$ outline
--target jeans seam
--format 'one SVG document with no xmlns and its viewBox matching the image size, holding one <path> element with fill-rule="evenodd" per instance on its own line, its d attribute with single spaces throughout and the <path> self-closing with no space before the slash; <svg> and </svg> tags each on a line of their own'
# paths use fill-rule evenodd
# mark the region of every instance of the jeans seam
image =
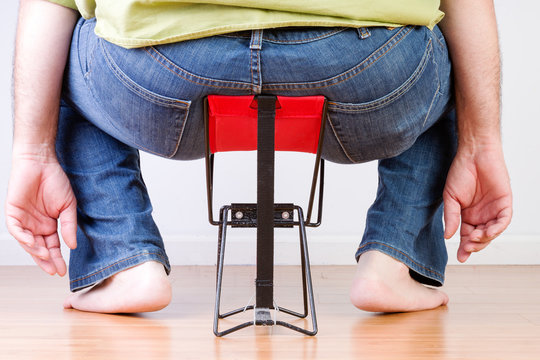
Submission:
<svg viewBox="0 0 540 360">
<path fill-rule="evenodd" d="M 177 65 L 167 58 L 156 49 L 152 46 L 143 48 L 143 49 L 152 59 L 176 76 L 177 76 L 189 82 L 199 85 L 211 87 L 215 88 L 230 89 L 238 89 L 242 90 L 251 89 L 252 84 L 245 83 L 241 82 L 229 81 L 215 79 L 205 78 L 191 73 L 183 69 Z M 152 49 L 155 54 L 163 60 L 161 61 L 153 55 L 148 49 Z M 162 61 L 163 61 L 179 71 L 177 72 L 172 69 L 164 63 Z M 187 77 L 193 77 L 202 81 L 196 81 Z M 230 85 L 217 85 L 219 84 L 232 84 Z M 231 85 L 236 83 L 238 86 Z"/>
<path fill-rule="evenodd" d="M 402 96 L 419 80 L 425 69 L 428 63 L 429 57 L 433 55 L 431 38 L 428 43 L 426 51 L 419 65 L 413 74 L 399 87 L 389 94 L 379 99 L 363 104 L 343 104 L 333 101 L 328 102 L 329 109 L 345 112 L 349 112 L 356 113 L 372 111 L 388 105 Z"/>
<path fill-rule="evenodd" d="M 260 53 L 262 46 L 262 42 L 263 30 L 252 30 L 251 35 L 249 49 L 250 47 L 250 63 L 251 85 L 251 92 L 254 94 L 260 93 L 261 89 L 262 80 L 261 78 L 262 74 L 260 70 Z"/>
<path fill-rule="evenodd" d="M 435 67 L 435 71 L 437 82 L 437 88 L 431 102 L 424 120 L 422 127 L 425 127 L 425 125 L 431 112 L 436 99 L 438 99 L 439 95 L 443 95 L 440 92 L 441 85 L 440 80 L 438 65 L 434 52 L 436 50 L 432 49 L 433 54 L 433 58 L 432 60 Z"/>
<path fill-rule="evenodd" d="M 369 68 L 398 44 L 412 31 L 413 27 L 404 27 L 390 38 L 388 41 L 376 50 L 359 64 L 350 69 L 345 72 L 328 79 L 314 82 L 302 83 L 270 83 L 265 86 L 265 90 L 279 90 L 284 89 L 292 91 L 296 90 L 315 89 L 319 89 L 331 86 L 337 85 L 358 75 Z M 409 30 L 404 33 L 405 29 Z M 343 78 L 340 80 L 336 79 Z M 380 54 L 383 50 L 384 52 Z"/>
<path fill-rule="evenodd" d="M 434 31 L 430 29 L 431 32 L 441 47 L 446 47 L 446 46 L 437 35 Z"/>
<path fill-rule="evenodd" d="M 253 94 L 254 90 L 253 85 L 254 81 L 253 66 L 253 48 L 250 47 L 250 75 L 251 91 Z"/>
<path fill-rule="evenodd" d="M 184 117 L 183 123 L 178 140 L 177 141 L 175 148 L 170 155 L 161 153 L 154 150 L 152 150 L 141 144 L 133 138 L 128 138 L 124 136 L 120 133 L 121 134 L 115 134 L 114 137 L 123 142 L 127 144 L 133 144 L 138 148 L 146 152 L 166 158 L 173 158 L 177 152 L 185 129 L 186 121 L 187 117 L 189 113 L 189 110 L 186 110 Z M 107 117 L 108 121 L 118 132 L 122 130 L 115 126 L 113 121 L 111 121 L 108 114 L 104 112 L 104 116 Z M 94 98 L 99 105 L 99 101 Z"/>
<path fill-rule="evenodd" d="M 218 34 L 214 36 L 220 37 L 224 37 L 238 39 L 250 39 L 250 36 L 246 35 L 239 35 L 234 34 L 237 32 L 232 32 L 234 33 L 230 33 Z M 246 31 L 250 31 L 248 30 L 243 30 Z"/>
<path fill-rule="evenodd" d="M 314 37 L 297 40 L 275 40 L 263 37 L 263 40 L 267 42 L 279 44 L 294 44 L 311 42 L 319 40 L 328 37 L 332 36 L 336 34 L 344 31 L 348 29 L 347 28 L 344 28 L 340 29 L 324 33 L 324 34 Z"/>
<path fill-rule="evenodd" d="M 392 249 L 392 250 L 397 252 L 405 257 L 409 260 L 414 264 L 420 268 L 441 278 L 444 278 L 444 276 L 438 272 L 429 268 L 426 267 L 416 261 L 407 254 L 404 252 L 396 248 L 385 243 L 380 242 L 376 241 L 373 241 L 365 243 L 358 247 L 357 252 L 366 247 L 373 244 L 379 245 Z"/>
<path fill-rule="evenodd" d="M 81 60 L 81 52 L 80 41 L 81 31 L 88 22 L 94 20 L 84 20 L 80 19 L 81 22 L 77 29 L 77 42 L 76 49 L 78 49 L 77 54 L 81 71 L 83 78 L 87 78 L 91 72 L 91 68 L 95 57 L 96 48 L 101 39 L 97 38 L 89 52 L 87 51 L 85 55 L 85 67 L 83 70 L 83 64 Z M 87 32 L 85 46 L 88 42 L 89 36 Z M 86 46 L 83 49 L 88 50 Z M 90 56 L 87 55 L 90 54 Z"/>
<path fill-rule="evenodd" d="M 439 83 L 436 91 L 432 99 L 431 103 L 429 107 L 422 125 L 424 128 L 427 121 L 432 109 L 436 99 L 437 99 L 439 95 L 440 83 Z"/>
<path fill-rule="evenodd" d="M 178 150 L 185 129 L 188 113 L 189 115 L 190 102 L 187 102 L 187 105 L 183 107 L 178 105 L 170 105 L 169 107 L 178 109 L 185 110 L 185 113 L 182 121 L 179 117 L 178 120 L 183 122 L 182 123 L 179 136 L 174 149 L 170 154 L 164 154 L 150 149 L 142 145 L 137 141 L 133 138 L 129 138 L 122 135 L 121 130 L 114 123 L 110 118 L 109 114 L 101 110 L 101 112 L 107 120 L 111 126 L 115 128 L 120 133 L 115 135 L 118 140 L 122 141 L 128 144 L 132 144 L 141 149 L 149 153 L 153 154 L 167 158 L 171 158 L 175 155 Z M 94 94 L 90 86 L 90 91 L 94 100 L 99 106 L 100 109 L 104 108 L 97 97 Z M 114 69 L 112 69 L 114 76 L 118 78 L 116 74 Z M 141 93 L 137 92 L 137 94 L 146 99 Z M 106 61 L 109 61 L 107 56 L 105 56 Z M 109 68 L 113 65 L 108 64 Z M 118 80 L 125 84 L 121 79 Z M 156 103 L 161 106 L 162 104 Z"/>
<path fill-rule="evenodd" d="M 92 71 L 92 66 L 95 58 L 95 54 L 97 46 L 97 43 L 101 41 L 99 38 L 93 45 L 93 46 L 90 52 L 90 57 L 86 56 L 86 68 L 83 72 L 83 76 L 84 78 L 88 78 Z M 82 67 L 82 62 L 81 65 Z"/>
<path fill-rule="evenodd" d="M 118 67 L 108 53 L 106 49 L 102 46 L 104 56 L 109 68 L 113 73 L 117 79 L 129 89 L 146 100 L 158 105 L 168 107 L 179 108 L 184 110 L 189 108 L 190 102 L 178 99 L 167 99 L 163 96 L 161 96 L 141 87 L 141 86 L 135 83 L 125 74 Z"/>
<path fill-rule="evenodd" d="M 328 114 L 327 113 L 328 121 L 329 123 L 333 133 L 339 144 L 343 152 L 348 159 L 353 163 L 355 163 L 355 162 L 346 150 L 339 136 L 338 136 L 333 123 L 330 115 Z"/>
<path fill-rule="evenodd" d="M 132 259 L 135 258 L 148 255 L 154 255 L 163 260 L 166 261 L 166 259 L 162 254 L 155 252 L 145 252 L 125 258 L 124 258 L 113 263 L 92 273 L 81 278 L 70 280 L 70 284 L 76 282 L 85 280 L 93 276 L 95 276 L 116 265 L 121 263 Z"/>
</svg>

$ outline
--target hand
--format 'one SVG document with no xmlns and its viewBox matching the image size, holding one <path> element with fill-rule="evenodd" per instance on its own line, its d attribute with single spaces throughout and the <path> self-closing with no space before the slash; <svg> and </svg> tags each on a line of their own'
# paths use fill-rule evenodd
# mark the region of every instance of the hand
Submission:
<svg viewBox="0 0 540 360">
<path fill-rule="evenodd" d="M 46 272 L 52 275 L 57 273 L 62 277 L 66 272 L 66 265 L 60 251 L 60 243 L 57 231 L 58 225 L 56 219 L 60 219 L 62 237 L 66 244 L 73 250 L 76 246 L 76 200 L 68 179 L 54 156 L 48 157 L 37 155 L 14 156 L 12 170 L 9 183 L 6 205 L 6 221 L 8 230 L 11 234 L 32 257 L 37 264 Z"/>
<path fill-rule="evenodd" d="M 457 257 L 460 262 L 465 262 L 472 252 L 476 252 L 483 249 L 509 225 L 512 215 L 512 196 L 509 179 L 500 145 L 494 146 L 479 147 L 473 151 L 459 149 L 449 171 L 443 195 L 444 204 L 445 238 L 451 238 L 457 230 L 461 219 L 460 245 L 458 250 Z"/>
</svg>

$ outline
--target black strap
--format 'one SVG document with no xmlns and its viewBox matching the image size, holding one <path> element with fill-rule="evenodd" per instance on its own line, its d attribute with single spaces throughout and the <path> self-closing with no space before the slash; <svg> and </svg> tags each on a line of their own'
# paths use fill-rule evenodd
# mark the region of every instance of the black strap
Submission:
<svg viewBox="0 0 540 360">
<path fill-rule="evenodd" d="M 275 112 L 276 96 L 262 95 L 257 95 L 258 106 L 257 165 L 257 269 L 256 292 L 256 308 L 273 308 L 273 278 L 274 256 L 274 179 L 275 139 Z"/>
</svg>

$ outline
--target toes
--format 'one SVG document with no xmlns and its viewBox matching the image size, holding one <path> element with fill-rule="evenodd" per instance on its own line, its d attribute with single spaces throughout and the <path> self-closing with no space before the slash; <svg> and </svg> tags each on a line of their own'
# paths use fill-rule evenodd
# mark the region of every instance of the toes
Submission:
<svg viewBox="0 0 540 360">
<path fill-rule="evenodd" d="M 443 296 L 443 300 L 441 305 L 443 306 L 448 304 L 449 300 L 449 296 L 445 293 L 444 292 L 440 292 Z"/>
<path fill-rule="evenodd" d="M 73 309 L 72 300 L 72 299 L 74 295 L 70 295 L 64 300 L 63 307 L 65 309 Z"/>
</svg>

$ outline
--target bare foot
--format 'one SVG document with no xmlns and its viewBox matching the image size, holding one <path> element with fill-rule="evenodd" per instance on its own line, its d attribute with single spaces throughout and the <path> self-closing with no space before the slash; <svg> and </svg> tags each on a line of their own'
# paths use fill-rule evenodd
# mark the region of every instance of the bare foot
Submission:
<svg viewBox="0 0 540 360">
<path fill-rule="evenodd" d="M 106 279 L 84 292 L 76 293 L 69 296 L 64 303 L 64 308 L 68 309 L 72 308 L 84 311 L 104 313 L 130 313 L 156 311 L 165 307 L 170 303 L 172 294 L 171 286 L 164 269 L 163 265 L 154 261 L 149 261 L 125 270 Z"/>
<path fill-rule="evenodd" d="M 362 310 L 374 312 L 402 312 L 432 309 L 448 303 L 448 297 L 444 292 L 427 287 L 416 281 L 410 276 L 408 267 L 395 259 L 379 251 L 368 251 L 360 257 L 350 293 L 350 298 L 353 305 Z"/>
</svg>

